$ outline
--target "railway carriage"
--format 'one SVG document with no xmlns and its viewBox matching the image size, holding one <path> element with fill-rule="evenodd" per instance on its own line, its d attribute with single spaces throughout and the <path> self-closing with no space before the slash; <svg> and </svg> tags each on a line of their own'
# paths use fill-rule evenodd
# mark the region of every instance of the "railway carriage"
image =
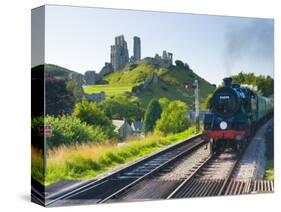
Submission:
<svg viewBox="0 0 281 212">
<path fill-rule="evenodd" d="M 236 151 L 241 151 L 246 144 L 249 137 L 259 122 L 272 112 L 273 108 L 272 100 L 268 98 L 258 95 L 249 88 L 232 83 L 232 78 L 225 78 L 223 87 L 217 89 L 210 100 L 211 112 L 210 114 L 206 114 L 204 120 L 204 131 L 205 133 L 211 141 L 211 146 L 213 151 L 216 152 L 226 147 L 232 147 Z"/>
</svg>

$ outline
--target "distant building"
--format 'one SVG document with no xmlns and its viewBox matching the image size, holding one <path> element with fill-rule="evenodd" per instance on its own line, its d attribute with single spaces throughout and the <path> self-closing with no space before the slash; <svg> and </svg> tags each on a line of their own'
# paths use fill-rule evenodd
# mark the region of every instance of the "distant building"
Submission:
<svg viewBox="0 0 281 212">
<path fill-rule="evenodd" d="M 135 36 L 133 37 L 134 43 L 133 49 L 134 55 L 133 54 L 134 61 L 139 61 L 141 58 L 141 41 L 139 37 Z"/>
<path fill-rule="evenodd" d="M 112 120 L 112 124 L 115 126 L 115 130 L 114 131 L 118 133 L 121 139 L 124 139 L 132 135 L 133 134 L 132 129 L 129 123 L 125 120 Z"/>
<path fill-rule="evenodd" d="M 96 84 L 96 82 L 98 79 L 98 74 L 94 71 L 86 71 L 84 75 L 85 84 L 88 85 L 92 85 Z"/>
<path fill-rule="evenodd" d="M 131 128 L 134 135 L 140 135 L 142 133 L 143 123 L 142 121 L 133 121 L 131 125 Z"/>
<path fill-rule="evenodd" d="M 127 42 L 125 40 L 123 35 L 122 35 L 115 37 L 115 44 L 111 46 L 111 63 L 114 71 L 116 71 L 122 69 L 129 61 L 129 54 L 127 46 Z"/>
</svg>

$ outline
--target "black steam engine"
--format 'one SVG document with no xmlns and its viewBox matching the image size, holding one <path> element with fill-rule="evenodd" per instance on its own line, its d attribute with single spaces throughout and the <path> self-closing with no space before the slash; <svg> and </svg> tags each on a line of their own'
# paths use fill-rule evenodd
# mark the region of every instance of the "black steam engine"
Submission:
<svg viewBox="0 0 281 212">
<path fill-rule="evenodd" d="M 240 84 L 232 84 L 232 78 L 224 78 L 224 86 L 217 89 L 210 100 L 211 112 L 210 114 L 206 114 L 204 120 L 204 129 L 205 133 L 211 140 L 211 146 L 213 151 L 216 152 L 226 147 L 232 147 L 236 151 L 241 151 L 244 147 L 248 139 L 258 122 L 267 116 L 273 109 L 273 104 L 271 100 L 265 97 L 257 95 L 255 92 L 248 88 L 240 86 Z"/>
</svg>

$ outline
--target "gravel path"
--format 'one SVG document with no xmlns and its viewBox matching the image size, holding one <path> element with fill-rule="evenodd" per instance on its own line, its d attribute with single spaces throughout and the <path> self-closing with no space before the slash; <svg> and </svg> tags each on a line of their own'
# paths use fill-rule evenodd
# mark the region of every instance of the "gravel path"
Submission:
<svg viewBox="0 0 281 212">
<path fill-rule="evenodd" d="M 246 151 L 239 164 L 234 174 L 233 178 L 236 180 L 243 180 L 243 181 L 252 179 L 254 180 L 263 178 L 265 173 L 266 162 L 265 153 L 266 149 L 265 140 L 265 132 L 267 128 L 270 124 L 274 124 L 272 120 L 270 120 L 263 126 L 259 129 L 255 136 L 252 140 Z"/>
</svg>

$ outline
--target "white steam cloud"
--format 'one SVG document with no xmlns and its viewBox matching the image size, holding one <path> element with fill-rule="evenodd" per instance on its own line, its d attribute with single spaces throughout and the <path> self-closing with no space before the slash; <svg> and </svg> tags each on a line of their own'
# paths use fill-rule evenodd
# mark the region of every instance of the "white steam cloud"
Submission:
<svg viewBox="0 0 281 212">
<path fill-rule="evenodd" d="M 223 62 L 226 76 L 230 76 L 232 70 L 235 65 L 239 60 L 244 59 L 250 60 L 254 62 L 258 60 L 269 60 L 273 58 L 274 50 L 274 28 L 273 21 L 269 20 L 257 20 L 244 27 L 230 27 L 228 31 L 225 36 L 225 46 L 223 58 Z"/>
</svg>

